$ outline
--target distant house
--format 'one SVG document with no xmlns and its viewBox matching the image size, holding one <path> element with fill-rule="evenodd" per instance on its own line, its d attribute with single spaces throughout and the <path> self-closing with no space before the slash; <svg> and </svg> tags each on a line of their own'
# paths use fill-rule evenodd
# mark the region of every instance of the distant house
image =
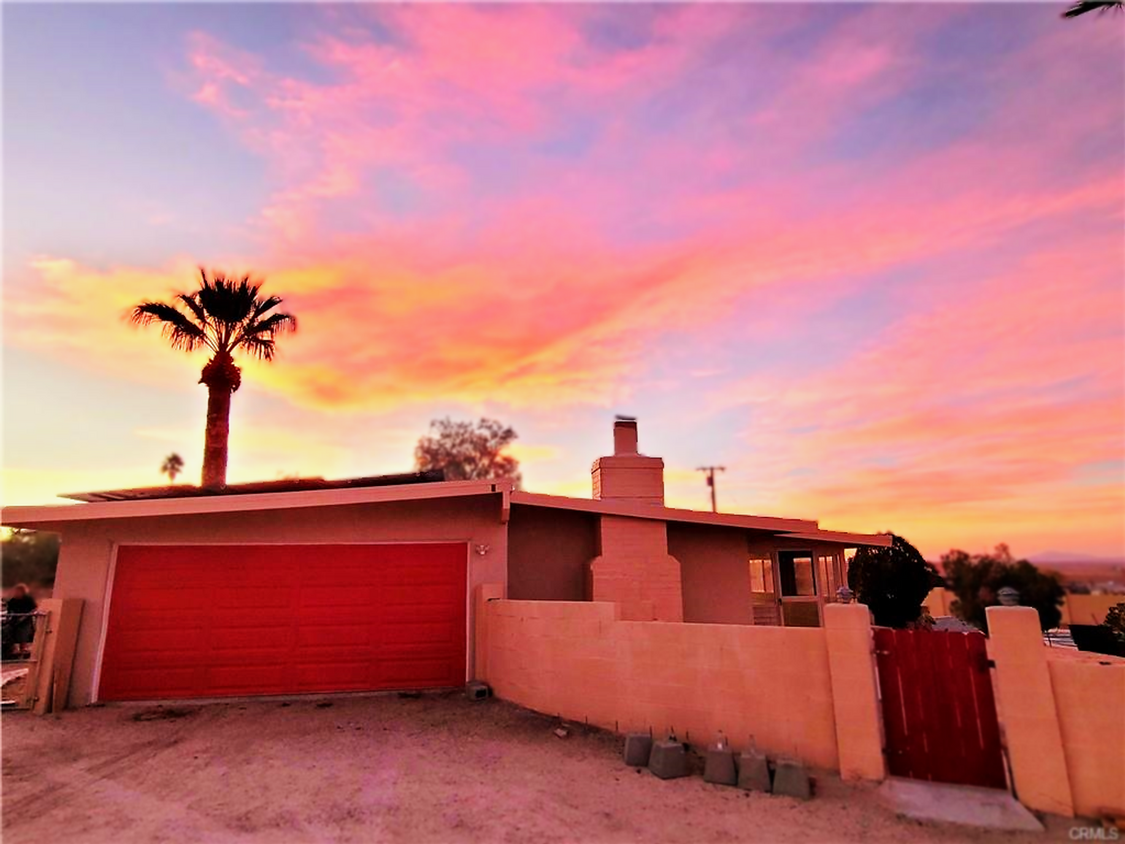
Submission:
<svg viewBox="0 0 1125 844">
<path fill-rule="evenodd" d="M 614 602 L 622 620 L 813 626 L 846 578 L 845 547 L 889 545 L 888 537 L 824 531 L 810 520 L 691 511 L 664 507 L 663 460 L 639 454 L 636 422 L 625 420 L 614 427 L 614 453 L 592 464 L 593 499 L 521 493 L 505 481 L 441 481 L 424 474 L 338 481 L 296 480 L 230 486 L 216 494 L 185 485 L 72 495 L 82 504 L 3 508 L 3 525 L 58 532 L 63 537 L 54 597 L 85 600 L 70 693 L 71 706 L 100 700 L 208 698 L 216 696 L 460 686 L 472 676 L 472 593 L 480 584 L 503 584 L 510 599 Z"/>
</svg>

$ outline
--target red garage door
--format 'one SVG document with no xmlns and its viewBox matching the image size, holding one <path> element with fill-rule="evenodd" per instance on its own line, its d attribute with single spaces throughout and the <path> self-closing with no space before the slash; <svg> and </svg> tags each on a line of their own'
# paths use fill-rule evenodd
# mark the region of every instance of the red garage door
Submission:
<svg viewBox="0 0 1125 844">
<path fill-rule="evenodd" d="M 99 700 L 123 700 L 443 687 L 463 685 L 466 672 L 466 584 L 467 550 L 464 544 L 400 545 L 123 546 L 118 549 L 99 686 Z"/>
</svg>

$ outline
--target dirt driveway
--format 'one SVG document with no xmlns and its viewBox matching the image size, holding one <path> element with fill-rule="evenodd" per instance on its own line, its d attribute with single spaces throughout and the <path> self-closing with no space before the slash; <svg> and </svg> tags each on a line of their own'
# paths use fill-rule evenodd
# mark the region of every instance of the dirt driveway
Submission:
<svg viewBox="0 0 1125 844">
<path fill-rule="evenodd" d="M 89 709 L 40 718 L 24 713 L 3 714 L 3 842 L 86 842 L 491 841 L 800 842 L 1001 841 L 1020 844 L 1059 836 L 988 833 L 956 827 L 928 826 L 896 818 L 878 803 L 871 790 L 820 777 L 820 796 L 808 803 L 705 784 L 700 777 L 665 782 L 621 765 L 619 738 L 578 727 L 564 740 L 553 735 L 554 721 L 497 701 L 475 703 L 450 695 L 412 698 L 389 696 L 226 703 L 184 707 L 180 717 L 163 718 L 151 707 L 120 706 Z"/>
</svg>

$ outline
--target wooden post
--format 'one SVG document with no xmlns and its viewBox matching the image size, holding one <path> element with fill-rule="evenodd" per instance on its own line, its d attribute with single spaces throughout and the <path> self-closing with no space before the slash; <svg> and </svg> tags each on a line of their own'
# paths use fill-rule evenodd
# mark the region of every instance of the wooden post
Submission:
<svg viewBox="0 0 1125 844">
<path fill-rule="evenodd" d="M 33 659 L 38 659 L 30 668 L 27 680 L 26 702 L 35 714 L 42 715 L 65 708 L 72 670 L 83 603 L 82 599 L 46 599 L 40 603 L 40 609 L 47 613 L 45 622 L 38 631 L 33 648 Z"/>
</svg>

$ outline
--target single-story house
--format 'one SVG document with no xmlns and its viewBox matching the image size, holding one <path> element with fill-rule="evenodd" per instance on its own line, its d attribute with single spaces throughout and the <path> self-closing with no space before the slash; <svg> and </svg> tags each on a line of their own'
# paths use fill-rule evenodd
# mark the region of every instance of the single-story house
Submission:
<svg viewBox="0 0 1125 844">
<path fill-rule="evenodd" d="M 516 491 L 509 481 L 444 481 L 421 475 L 331 481 L 315 480 L 233 485 L 216 492 L 185 486 L 77 494 L 78 505 L 5 507 L 0 520 L 6 526 L 57 532 L 62 540 L 54 597 L 84 600 L 69 696 L 70 706 L 110 700 L 146 700 L 460 686 L 472 677 L 472 599 L 474 586 L 501 583 L 510 599 L 615 602 L 622 620 L 815 626 L 846 577 L 845 548 L 889 545 L 888 537 L 820 530 L 816 521 L 674 509 L 664 506 L 663 460 L 638 454 L 636 422 L 620 419 L 614 427 L 614 453 L 592 464 L 592 500 Z"/>
</svg>

